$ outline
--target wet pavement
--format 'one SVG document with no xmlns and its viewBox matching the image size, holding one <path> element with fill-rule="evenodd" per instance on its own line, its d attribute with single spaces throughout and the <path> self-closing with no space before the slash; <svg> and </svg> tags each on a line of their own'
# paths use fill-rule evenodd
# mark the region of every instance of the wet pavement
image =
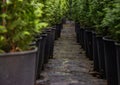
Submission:
<svg viewBox="0 0 120 85">
<path fill-rule="evenodd" d="M 55 42 L 54 55 L 54 59 L 51 59 L 47 65 L 44 72 L 42 72 L 42 75 L 48 80 L 43 84 L 46 85 L 107 85 L 106 82 L 106 80 L 100 79 L 96 78 L 98 77 L 93 77 L 90 73 L 92 69 L 93 66 L 92 65 L 93 62 L 86 58 L 85 53 L 81 47 L 76 41 L 74 23 L 67 22 L 67 24 L 65 24 L 61 34 L 61 38 L 60 38 L 56 41 Z M 41 85 L 43 85 L 42 83 Z"/>
</svg>

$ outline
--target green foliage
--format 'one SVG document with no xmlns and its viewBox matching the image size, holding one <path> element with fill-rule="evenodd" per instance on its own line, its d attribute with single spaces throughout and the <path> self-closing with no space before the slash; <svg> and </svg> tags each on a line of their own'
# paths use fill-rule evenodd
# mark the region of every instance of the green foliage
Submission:
<svg viewBox="0 0 120 85">
<path fill-rule="evenodd" d="M 42 9 L 44 5 L 39 2 L 36 0 L 30 0 L 32 1 L 26 0 L 6 0 L 6 3 L 2 3 L 2 5 L 3 5 L 1 9 L 5 9 L 5 11 L 0 14 L 1 19 L 2 18 L 4 25 L 2 23 L 0 26 L 0 49 L 4 50 L 6 52 L 12 51 L 16 51 L 16 47 L 17 48 L 24 50 L 28 49 L 28 47 L 33 38 L 33 35 L 37 33 L 41 30 L 41 28 L 47 24 L 45 22 L 45 24 L 40 21 L 40 17 L 42 17 Z"/>
<path fill-rule="evenodd" d="M 118 40 L 120 41 L 120 23 L 119 25 L 120 19 L 120 1 L 118 0 L 119 1 L 115 0 L 111 3 L 111 6 L 109 7 L 107 7 L 103 10 L 106 12 L 105 17 L 104 17 L 101 25 L 104 27 L 106 27 L 106 25 L 109 29 L 110 35 L 113 39 Z"/>
<path fill-rule="evenodd" d="M 81 26 L 85 26 L 94 27 L 94 31 L 95 30 L 99 33 L 103 35 L 108 35 L 112 37 L 112 38 L 120 41 L 120 23 L 119 25 L 120 19 L 120 0 L 72 0 L 72 19 L 75 21 L 80 22 Z M 106 32 L 108 33 L 105 33 Z"/>
<path fill-rule="evenodd" d="M 29 45 L 33 39 L 36 34 L 40 33 L 42 29 L 48 26 L 50 26 L 56 24 L 61 23 L 61 20 L 65 15 L 68 10 L 68 6 L 67 5 L 68 1 L 66 0 L 6 0 L 6 2 L 4 2 L 1 0 L 0 3 L 0 38 L 0 52 L 14 52 L 18 50 L 20 51 L 24 50 L 29 49 Z"/>
<path fill-rule="evenodd" d="M 45 16 L 41 19 L 44 19 L 42 20 L 49 23 L 49 25 L 53 25 L 61 22 L 61 20 L 65 15 L 68 9 L 67 6 L 67 0 L 47 0 L 45 1 L 44 2 L 45 5 L 44 10 L 44 15 L 42 16 Z"/>
</svg>

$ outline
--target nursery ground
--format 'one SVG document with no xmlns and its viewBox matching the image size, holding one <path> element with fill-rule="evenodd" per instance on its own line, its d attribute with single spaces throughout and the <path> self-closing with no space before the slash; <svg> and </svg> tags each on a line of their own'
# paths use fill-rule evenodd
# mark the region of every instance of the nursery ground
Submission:
<svg viewBox="0 0 120 85">
<path fill-rule="evenodd" d="M 42 84 L 40 85 L 107 85 L 105 80 L 95 77 L 94 78 L 91 74 L 93 66 L 92 67 L 93 62 L 86 58 L 86 57 L 85 53 L 81 47 L 77 42 L 76 44 L 76 37 L 75 33 L 74 22 L 67 21 L 63 28 L 61 35 L 61 37 L 57 40 L 55 41 L 54 54 L 54 59 L 51 59 L 47 65 L 44 72 L 42 72 L 42 75 L 48 80 Z"/>
</svg>

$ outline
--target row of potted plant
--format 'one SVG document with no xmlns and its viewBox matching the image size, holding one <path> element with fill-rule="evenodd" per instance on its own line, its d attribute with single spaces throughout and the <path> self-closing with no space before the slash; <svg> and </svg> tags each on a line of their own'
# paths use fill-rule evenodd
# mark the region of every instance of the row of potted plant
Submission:
<svg viewBox="0 0 120 85">
<path fill-rule="evenodd" d="M 98 72 L 102 75 L 102 77 L 107 79 L 108 85 L 120 85 L 120 58 L 119 60 L 120 54 L 119 56 L 120 50 L 120 43 L 119 45 L 120 39 L 120 23 L 119 25 L 120 17 L 120 1 L 118 0 L 111 0 L 113 1 L 107 0 L 73 0 L 72 5 L 72 17 L 73 19 L 76 23 L 75 28 L 76 26 L 77 42 L 81 44 L 84 49 L 86 50 L 86 54 L 88 58 L 94 61 L 94 70 Z"/>
<path fill-rule="evenodd" d="M 3 85 L 35 85 L 35 81 L 39 79 L 40 78 L 40 74 L 46 63 L 48 63 L 48 60 L 53 57 L 54 40 L 59 38 L 60 36 L 62 25 L 62 19 L 67 11 L 68 10 L 67 5 L 67 0 L 29 0 L 15 0 L 17 1 L 11 0 L 1 0 L 0 3 L 0 52 L 0 84 Z"/>
</svg>

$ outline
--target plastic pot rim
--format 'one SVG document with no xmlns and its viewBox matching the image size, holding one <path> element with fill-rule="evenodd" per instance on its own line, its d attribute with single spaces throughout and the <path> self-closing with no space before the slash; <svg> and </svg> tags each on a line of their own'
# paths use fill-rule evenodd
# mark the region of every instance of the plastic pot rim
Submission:
<svg viewBox="0 0 120 85">
<path fill-rule="evenodd" d="M 36 46 L 35 48 L 31 50 L 18 52 L 8 53 L 4 53 L 0 54 L 0 57 L 4 57 L 7 56 L 8 57 L 12 55 L 12 56 L 21 55 L 30 54 L 34 53 L 38 51 L 38 48 Z"/>
</svg>

